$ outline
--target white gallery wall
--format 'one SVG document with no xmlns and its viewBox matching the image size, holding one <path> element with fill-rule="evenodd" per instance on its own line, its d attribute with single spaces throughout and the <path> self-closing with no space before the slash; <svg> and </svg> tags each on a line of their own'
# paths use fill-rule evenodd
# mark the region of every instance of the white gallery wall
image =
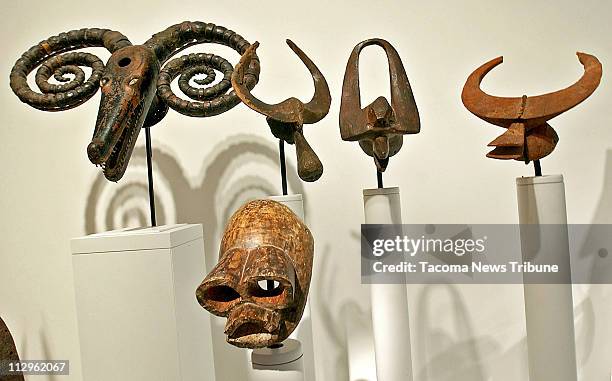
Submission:
<svg viewBox="0 0 612 381">
<path fill-rule="evenodd" d="M 289 37 L 313 59 L 329 82 L 333 100 L 328 117 L 303 131 L 326 167 L 322 178 L 314 183 L 300 183 L 296 175 L 294 148 L 287 148 L 291 191 L 305 194 L 307 221 L 317 242 L 311 297 L 318 381 L 349 380 L 349 368 L 363 380 L 372 380 L 371 361 L 349 362 L 349 352 L 369 356 L 370 347 L 349 348 L 352 336 L 368 335 L 369 287 L 360 283 L 359 230 L 363 220 L 362 189 L 376 186 L 375 166 L 356 144 L 340 141 L 338 115 L 345 64 L 354 45 L 367 38 L 380 37 L 392 42 L 403 60 L 420 113 L 422 133 L 405 137 L 401 152 L 390 160 L 384 185 L 401 187 L 404 223 L 517 223 L 515 177 L 532 175 L 533 169 L 520 163 L 486 159 L 487 145 L 501 130 L 474 117 L 461 105 L 460 92 L 469 73 L 486 61 L 503 54 L 505 62 L 488 75 L 482 86 L 487 92 L 504 96 L 532 95 L 558 90 L 576 81 L 583 72 L 574 52 L 593 53 L 603 63 L 604 73 L 600 87 L 586 102 L 550 122 L 561 138 L 554 153 L 541 162 L 545 174 L 563 173 L 566 184 L 569 223 L 612 223 L 612 89 L 608 76 L 612 71 L 612 2 L 603 0 L 493 1 L 239 1 L 11 1 L 3 0 L 0 15 L 0 36 L 4 59 L 0 60 L 0 237 L 0 314 L 12 330 L 22 359 L 70 359 L 73 370 L 69 380 L 79 380 L 79 360 L 69 240 L 85 234 L 147 223 L 146 176 L 142 135 L 124 179 L 117 184 L 108 183 L 87 158 L 85 150 L 93 131 L 100 95 L 75 109 L 58 113 L 41 112 L 21 103 L 8 86 L 8 75 L 15 60 L 33 44 L 61 32 L 89 26 L 119 30 L 137 45 L 172 24 L 187 20 L 211 22 L 233 29 L 250 41 L 260 41 L 261 77 L 254 93 L 269 104 L 294 96 L 306 101 L 312 96 L 312 82 L 305 68 L 284 42 Z M 219 236 L 228 217 L 243 201 L 280 192 L 276 144 L 263 117 L 242 105 L 218 117 L 199 119 L 172 112 L 152 130 L 159 218 L 164 223 L 187 222 L 204 224 L 207 268 L 215 265 Z M 409 294 L 414 371 L 418 381 L 512 381 L 528 379 L 522 287 L 515 285 L 480 286 L 430 285 L 406 287 Z M 580 381 L 609 380 L 612 362 L 612 288 L 605 286 L 575 286 L 576 339 Z M 374 46 L 361 54 L 363 104 L 389 92 L 386 57 Z M 224 343 L 221 320 L 214 320 L 217 380 L 244 380 L 245 353 Z M 205 45 L 188 50 L 220 54 L 235 64 L 239 56 L 229 48 Z M 92 49 L 105 61 L 109 55 L 103 49 Z"/>
</svg>

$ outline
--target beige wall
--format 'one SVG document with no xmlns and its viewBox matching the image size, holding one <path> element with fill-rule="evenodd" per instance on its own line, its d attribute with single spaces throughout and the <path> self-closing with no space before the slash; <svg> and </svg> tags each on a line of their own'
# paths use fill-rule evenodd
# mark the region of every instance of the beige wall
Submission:
<svg viewBox="0 0 612 381">
<path fill-rule="evenodd" d="M 305 69 L 283 42 L 289 36 L 310 55 L 325 74 L 334 98 L 329 116 L 315 126 L 306 126 L 305 133 L 325 164 L 325 173 L 319 182 L 301 185 L 292 174 L 291 189 L 305 193 L 307 219 L 316 238 L 317 249 L 312 300 L 319 380 L 347 380 L 346 319 L 368 319 L 369 291 L 359 281 L 359 223 L 363 220 L 361 188 L 375 186 L 374 164 L 353 144 L 341 142 L 338 130 L 339 101 L 345 64 L 353 45 L 367 37 L 387 38 L 401 53 L 421 115 L 422 134 L 405 138 L 403 150 L 392 159 L 385 177 L 386 185 L 400 185 L 405 223 L 512 223 L 517 221 L 514 177 L 533 173 L 521 163 L 485 159 L 486 145 L 500 132 L 469 114 L 460 103 L 460 91 L 469 72 L 492 57 L 504 55 L 505 63 L 488 76 L 483 88 L 498 95 L 534 94 L 560 89 L 576 80 L 582 71 L 574 53 L 579 50 L 597 55 L 605 67 L 601 86 L 588 101 L 552 122 L 561 139 L 556 151 L 542 162 L 544 173 L 564 173 L 570 223 L 612 222 L 612 154 L 607 151 L 612 144 L 612 90 L 608 78 L 612 52 L 611 1 L 316 1 L 98 1 L 2 1 L 0 37 L 5 59 L 0 62 L 0 204 L 1 218 L 0 313 L 12 329 L 23 358 L 71 359 L 76 372 L 79 364 L 68 240 L 83 234 L 140 222 L 145 214 L 142 137 L 124 181 L 109 185 L 88 161 L 84 151 L 93 130 L 99 95 L 75 110 L 50 114 L 23 105 L 8 88 L 8 75 L 13 62 L 31 45 L 60 32 L 83 27 L 103 27 L 119 30 L 136 43 L 144 42 L 151 34 L 182 20 L 202 20 L 233 28 L 250 41 L 259 40 L 263 74 L 255 94 L 271 102 L 294 96 L 309 100 L 312 85 Z M 215 262 L 217 239 L 227 216 L 245 199 L 278 192 L 276 148 L 263 118 L 241 105 L 222 116 L 206 119 L 187 118 L 172 111 L 153 131 L 159 204 L 165 222 L 202 222 L 205 226 L 208 268 Z M 417 381 L 527 380 L 522 293 L 520 286 L 409 286 L 413 350 Z M 607 380 L 612 366 L 612 293 L 609 287 L 575 287 L 577 352 L 582 381 Z M 385 61 L 378 49 L 366 49 L 362 62 L 363 99 L 368 102 L 388 90 Z M 219 321 L 215 346 L 218 380 L 242 380 L 244 353 L 224 344 Z M 238 56 L 225 48 L 195 50 L 219 52 L 235 63 Z M 293 149 L 289 147 L 289 161 L 295 163 Z M 113 205 L 116 194 L 126 195 Z"/>
</svg>

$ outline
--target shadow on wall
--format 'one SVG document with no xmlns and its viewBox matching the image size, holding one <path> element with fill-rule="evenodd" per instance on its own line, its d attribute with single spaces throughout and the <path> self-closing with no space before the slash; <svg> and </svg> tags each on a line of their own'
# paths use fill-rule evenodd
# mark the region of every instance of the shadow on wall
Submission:
<svg viewBox="0 0 612 381">
<path fill-rule="evenodd" d="M 204 159 L 199 177 L 189 178 L 173 154 L 163 148 L 154 148 L 153 154 L 156 212 L 159 225 L 175 223 L 203 223 L 207 264 L 210 269 L 217 261 L 216 246 L 226 222 L 234 211 L 247 201 L 281 193 L 277 146 L 273 142 L 254 135 L 236 135 L 228 138 Z M 96 179 L 87 198 L 85 214 L 85 233 L 89 234 L 134 226 L 149 226 L 148 188 L 146 173 L 146 159 L 144 147 L 137 147 L 134 151 L 128 172 L 118 184 L 111 184 L 100 175 Z M 290 193 L 303 193 L 303 187 L 294 166 L 288 161 L 288 182 Z M 241 167 L 249 167 L 246 172 Z"/>
<path fill-rule="evenodd" d="M 479 339 L 475 337 L 468 312 L 459 292 L 454 285 L 425 285 L 419 296 L 416 323 L 417 330 L 411 334 L 416 336 L 415 342 L 419 351 L 425 358 L 424 366 L 417 372 L 415 368 L 416 379 L 430 381 L 486 381 L 488 378 L 482 364 L 481 351 L 484 350 L 488 353 L 499 351 L 498 344 L 488 338 Z M 439 290 L 446 294 L 455 323 L 454 333 L 437 329 L 431 325 L 436 319 L 430 313 L 431 302 L 436 299 L 434 292 Z"/>
<path fill-rule="evenodd" d="M 602 189 L 591 221 L 592 225 L 581 243 L 579 255 L 580 259 L 591 262 L 590 280 L 592 284 L 575 285 L 573 289 L 579 288 L 584 298 L 574 308 L 575 322 L 576 347 L 580 378 L 587 380 L 602 379 L 609 377 L 609 354 L 612 349 L 612 327 L 609 323 L 612 315 L 609 307 L 612 301 L 612 289 L 607 282 L 610 278 L 609 274 L 612 270 L 609 242 L 605 233 L 610 226 L 595 226 L 601 224 L 612 224 L 612 149 L 607 149 L 605 158 Z"/>
<path fill-rule="evenodd" d="M 326 356 L 319 356 L 317 366 L 321 366 L 326 369 L 334 369 L 333 380 L 350 380 L 350 360 L 348 350 L 348 341 L 349 335 L 357 336 L 370 334 L 371 330 L 362 330 L 357 327 L 349 333 L 347 330 L 356 325 L 352 324 L 355 320 L 361 321 L 359 315 L 350 313 L 357 311 L 358 307 L 354 309 L 344 306 L 340 307 L 340 314 L 335 313 L 334 303 L 337 299 L 339 290 L 337 280 L 337 274 L 340 270 L 331 258 L 331 246 L 327 245 L 321 250 L 317 251 L 319 264 L 317 266 L 319 281 L 311 283 L 312 293 L 323 296 L 315 299 L 311 299 L 311 307 L 314 315 L 318 315 L 321 323 L 323 332 L 319 332 L 319 336 L 324 336 L 328 338 L 328 343 L 332 345 L 327 348 Z M 344 303 L 352 306 L 355 302 L 347 301 Z"/>
<path fill-rule="evenodd" d="M 178 223 L 201 223 L 203 227 L 207 273 L 218 262 L 218 244 L 226 222 L 241 205 L 250 200 L 280 194 L 280 172 L 277 146 L 274 141 L 247 134 L 230 136 L 205 157 L 198 176 L 190 178 L 182 168 L 175 155 L 155 142 L 153 150 L 155 198 L 158 225 Z M 149 226 L 148 188 L 145 149 L 141 146 L 135 148 L 127 173 L 118 184 L 108 183 L 101 174 L 95 179 L 87 199 L 85 214 L 85 233 L 89 234 L 127 227 Z M 212 317 L 215 358 L 224 359 L 215 363 L 218 379 L 227 379 L 228 374 L 233 379 L 246 379 L 245 352 L 226 345 L 222 320 Z M 287 169 L 289 193 L 303 193 L 303 186 L 292 163 L 287 161 Z"/>
</svg>

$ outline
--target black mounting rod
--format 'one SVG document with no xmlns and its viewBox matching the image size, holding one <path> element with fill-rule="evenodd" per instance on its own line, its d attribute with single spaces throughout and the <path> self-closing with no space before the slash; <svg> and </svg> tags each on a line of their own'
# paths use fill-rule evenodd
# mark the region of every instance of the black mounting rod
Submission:
<svg viewBox="0 0 612 381">
<path fill-rule="evenodd" d="M 541 167 L 540 160 L 534 160 L 533 162 L 534 164 L 535 174 L 536 178 L 538 176 L 542 176 L 542 171 Z"/>
<path fill-rule="evenodd" d="M 284 141 L 283 139 L 279 139 L 279 154 L 280 164 L 281 178 L 282 192 L 283 196 L 288 194 L 287 185 L 287 180 L 286 167 L 285 156 Z"/>
<path fill-rule="evenodd" d="M 148 177 L 148 184 L 149 202 L 150 208 L 151 226 L 157 226 L 156 219 L 155 204 L 155 200 L 153 182 L 152 156 L 151 138 L 150 128 L 145 126 L 146 150 L 147 163 Z"/>
<path fill-rule="evenodd" d="M 377 180 L 378 188 L 380 189 L 384 188 L 383 183 L 383 173 L 377 169 Z"/>
</svg>

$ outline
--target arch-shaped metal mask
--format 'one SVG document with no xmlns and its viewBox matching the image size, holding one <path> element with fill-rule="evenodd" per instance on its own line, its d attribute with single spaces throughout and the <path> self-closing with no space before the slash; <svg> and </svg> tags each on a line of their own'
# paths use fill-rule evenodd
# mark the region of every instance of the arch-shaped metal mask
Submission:
<svg viewBox="0 0 612 381">
<path fill-rule="evenodd" d="M 358 141 L 363 151 L 374 158 L 377 167 L 380 172 L 385 171 L 389 158 L 399 152 L 403 143 L 403 134 L 415 134 L 420 132 L 420 121 L 418 111 L 406 73 L 400 57 L 395 48 L 385 40 L 376 38 L 363 41 L 355 46 L 350 56 L 347 64 L 344 78 L 340 111 L 340 126 L 341 138 L 346 141 Z M 391 95 L 391 105 L 383 95 L 377 98 L 365 108 L 361 108 L 359 77 L 359 56 L 363 48 L 372 45 L 378 45 L 383 49 L 388 59 Z"/>
<path fill-rule="evenodd" d="M 538 96 L 506 97 L 498 97 L 487 94 L 479 86 L 487 73 L 503 62 L 503 57 L 496 58 L 479 67 L 468 77 L 462 92 L 462 102 L 469 111 L 481 119 L 508 130 L 488 144 L 494 148 L 486 157 L 505 160 L 510 159 L 528 162 L 532 160 L 538 160 L 550 154 L 554 149 L 558 141 L 558 136 L 554 130 L 547 121 L 578 105 L 591 95 L 599 85 L 602 74 L 602 65 L 595 56 L 578 52 L 577 56 L 584 69 L 582 77 L 574 84 L 562 90 Z"/>
<path fill-rule="evenodd" d="M 323 75 L 310 58 L 298 47 L 291 40 L 287 39 L 287 43 L 308 69 L 313 79 L 314 87 L 314 94 L 311 100 L 305 103 L 294 97 L 289 98 L 277 104 L 271 105 L 264 102 L 255 97 L 251 92 L 245 81 L 245 70 L 255 55 L 259 45 L 257 41 L 243 54 L 232 75 L 232 85 L 237 95 L 247 106 L 265 116 L 274 136 L 296 146 L 296 150 L 298 169 L 298 174 L 302 180 L 312 182 L 320 178 L 323 172 L 323 166 L 320 160 L 305 138 L 303 132 L 303 124 L 315 124 L 328 114 L 331 103 L 331 97 L 328 85 Z"/>
</svg>

